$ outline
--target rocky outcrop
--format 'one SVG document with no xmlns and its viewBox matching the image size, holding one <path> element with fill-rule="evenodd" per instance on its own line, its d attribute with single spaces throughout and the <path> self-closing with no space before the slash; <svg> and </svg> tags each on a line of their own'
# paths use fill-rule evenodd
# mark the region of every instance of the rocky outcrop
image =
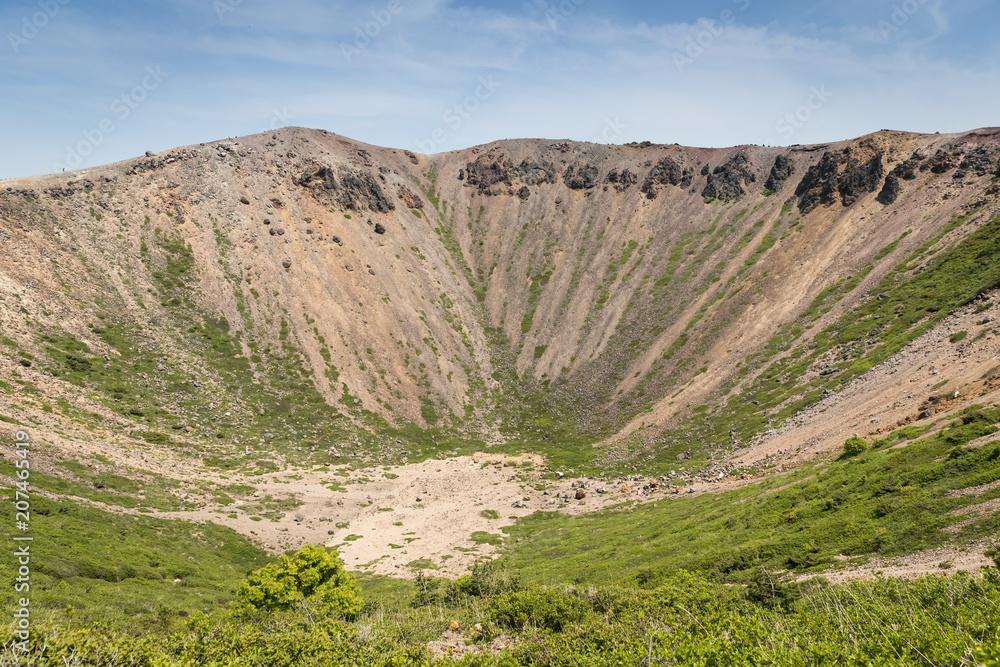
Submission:
<svg viewBox="0 0 1000 667">
<path fill-rule="evenodd" d="M 980 146 L 966 154 L 953 178 L 961 178 L 970 173 L 980 177 L 992 173 L 996 173 L 1000 166 L 997 161 L 997 156 L 985 147 Z"/>
<path fill-rule="evenodd" d="M 740 198 L 746 195 L 746 191 L 743 186 L 755 182 L 757 178 L 750 166 L 749 159 L 742 153 L 730 159 L 726 164 L 716 167 L 707 178 L 707 183 L 702 192 L 702 197 L 718 199 L 725 202 L 729 202 Z"/>
<path fill-rule="evenodd" d="M 884 205 L 889 205 L 895 202 L 901 191 L 901 180 L 914 180 L 917 176 L 925 157 L 917 153 L 913 153 L 910 158 L 896 165 L 892 171 L 888 174 L 882 189 L 877 197 L 877 201 Z"/>
<path fill-rule="evenodd" d="M 767 180 L 763 186 L 768 190 L 777 193 L 794 171 L 794 164 L 784 155 L 778 155 L 775 160 Z"/>
<path fill-rule="evenodd" d="M 921 164 L 925 160 L 924 156 L 915 152 L 905 161 L 898 164 L 892 171 L 898 178 L 905 180 L 913 180 L 917 177 Z"/>
<path fill-rule="evenodd" d="M 401 184 L 398 189 L 398 198 L 401 199 L 406 207 L 412 209 L 423 209 L 424 203 L 420 197 L 406 186 Z"/>
<path fill-rule="evenodd" d="M 598 183 L 598 172 L 597 168 L 591 165 L 581 164 L 568 165 L 563 175 L 563 180 L 566 186 L 572 189 L 577 190 L 590 189 L 595 187 Z"/>
<path fill-rule="evenodd" d="M 851 205 L 865 194 L 873 192 L 879 187 L 885 174 L 882 162 L 882 154 L 878 153 L 865 163 L 856 164 L 849 157 L 847 167 L 841 176 L 838 189 L 841 196 L 842 203 L 845 207 Z"/>
<path fill-rule="evenodd" d="M 958 161 L 957 156 L 950 152 L 942 150 L 940 150 L 921 166 L 921 171 L 928 170 L 935 174 L 942 174 L 956 167 Z"/>
<path fill-rule="evenodd" d="M 395 209 L 395 205 L 385 194 L 378 180 L 368 172 L 341 167 L 338 177 L 333 168 L 325 165 L 311 165 L 303 171 L 301 176 L 293 180 L 295 184 L 311 191 L 315 198 L 336 204 L 342 208 L 356 211 L 369 210 L 380 213 L 386 213 Z"/>
<path fill-rule="evenodd" d="M 81 181 L 69 181 L 65 187 L 54 186 L 43 191 L 50 196 L 56 199 L 73 196 L 76 192 L 88 191 L 94 187 L 94 183 L 88 179 Z"/>
<path fill-rule="evenodd" d="M 466 167 L 466 185 L 470 187 L 477 187 L 478 193 L 489 196 L 495 194 L 494 187 L 501 184 L 508 187 L 512 186 L 515 172 L 514 164 L 510 158 L 502 154 L 498 156 L 488 153 L 477 157 L 475 161 L 468 163 Z"/>
<path fill-rule="evenodd" d="M 517 176 L 520 181 L 529 186 L 533 186 L 556 183 L 557 170 L 555 166 L 550 162 L 544 160 L 537 162 L 524 160 L 517 166 Z"/>
<path fill-rule="evenodd" d="M 885 174 L 882 162 L 883 154 L 878 152 L 868 159 L 863 161 L 855 157 L 853 150 L 849 147 L 835 153 L 825 152 L 819 163 L 810 167 L 796 188 L 795 194 L 799 199 L 798 208 L 803 213 L 808 213 L 821 205 L 826 206 L 833 205 L 839 199 L 843 206 L 850 206 L 862 196 L 875 191 L 881 184 Z"/>
<path fill-rule="evenodd" d="M 623 192 L 637 183 L 637 175 L 625 167 L 621 172 L 615 170 L 611 171 L 607 176 L 605 180 L 607 184 L 613 185 L 616 191 Z"/>
<path fill-rule="evenodd" d="M 476 187 L 479 193 L 487 196 L 503 194 L 515 194 L 524 199 L 524 186 L 535 186 L 556 183 L 557 173 L 555 165 L 545 160 L 536 161 L 524 160 L 516 167 L 508 155 L 489 153 L 480 156 L 473 162 L 467 163 L 466 168 L 459 171 L 459 180 L 465 179 L 467 186 Z"/>
<path fill-rule="evenodd" d="M 657 195 L 657 186 L 669 185 L 678 186 L 685 189 L 690 186 L 694 176 L 694 170 L 684 164 L 683 159 L 678 160 L 668 156 L 662 159 L 653 167 L 642 185 L 641 190 L 650 199 L 655 199 Z"/>
<path fill-rule="evenodd" d="M 901 190 L 900 179 L 895 170 L 888 174 L 882 189 L 877 197 L 877 201 L 884 205 L 890 205 L 896 201 Z"/>
<path fill-rule="evenodd" d="M 148 151 L 145 157 L 136 159 L 130 167 L 126 170 L 125 175 L 134 175 L 158 170 L 175 163 L 192 159 L 199 156 L 199 152 L 195 149 L 179 149 L 160 156 L 155 155 Z M 238 150 L 225 144 L 225 148 L 218 148 L 220 156 L 237 155 L 244 158 L 248 153 L 244 150 Z"/>
</svg>

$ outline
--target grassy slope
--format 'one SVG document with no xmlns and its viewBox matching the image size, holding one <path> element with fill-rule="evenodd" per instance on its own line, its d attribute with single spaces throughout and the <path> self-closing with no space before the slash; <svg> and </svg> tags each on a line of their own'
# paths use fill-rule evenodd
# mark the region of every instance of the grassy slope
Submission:
<svg viewBox="0 0 1000 667">
<path fill-rule="evenodd" d="M 125 628 L 133 624 L 133 617 L 148 619 L 166 611 L 170 613 L 218 610 L 232 600 L 232 589 L 247 572 L 269 561 L 269 556 L 236 532 L 210 523 L 200 524 L 142 516 L 117 515 L 69 501 L 52 501 L 36 495 L 31 498 L 31 601 L 38 620 L 73 606 L 77 616 L 90 621 L 108 621 Z M 2 603 L 5 608 L 13 608 L 15 568 L 10 562 L 0 566 L 3 582 Z M 10 545 L 14 527 L 6 523 L 0 529 L 0 537 Z M 13 492 L 5 490 L 4 496 L 12 497 Z"/>
<path fill-rule="evenodd" d="M 645 571 L 674 567 L 711 570 L 724 579 L 740 580 L 759 566 L 807 572 L 831 566 L 834 556 L 898 555 L 945 543 L 950 538 L 940 529 L 961 519 L 947 512 L 1000 496 L 1000 489 L 978 497 L 947 498 L 945 492 L 1000 480 L 1000 443 L 978 448 L 963 448 L 962 444 L 996 430 L 1000 408 L 968 410 L 937 434 L 910 442 L 914 430 L 902 429 L 875 443 L 873 448 L 856 458 L 842 458 L 828 464 L 805 466 L 790 475 L 770 478 L 762 485 L 753 485 L 722 494 L 707 494 L 692 500 L 680 498 L 642 505 L 627 503 L 616 509 L 573 517 L 539 512 L 508 531 L 521 541 L 510 548 L 510 563 L 531 579 L 547 582 L 590 582 L 620 579 Z M 974 520 L 955 537 L 960 544 L 1000 532 L 1000 514 Z M 906 446 L 895 450 L 891 444 L 906 441 Z M 772 494 L 765 491 L 791 485 Z"/>
</svg>

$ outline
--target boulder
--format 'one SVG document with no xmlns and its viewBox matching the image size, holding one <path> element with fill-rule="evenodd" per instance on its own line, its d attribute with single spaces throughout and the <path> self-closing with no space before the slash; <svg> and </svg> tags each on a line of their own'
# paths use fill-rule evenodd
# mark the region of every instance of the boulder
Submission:
<svg viewBox="0 0 1000 667">
<path fill-rule="evenodd" d="M 856 157 L 850 146 L 838 152 L 825 152 L 820 161 L 809 168 L 796 188 L 795 194 L 799 197 L 798 207 L 801 213 L 808 213 L 820 205 L 831 206 L 839 199 L 843 206 L 850 206 L 862 196 L 875 191 L 882 183 L 884 172 L 882 151 L 877 151 L 868 160 L 861 160 Z"/>
<path fill-rule="evenodd" d="M 889 205 L 895 202 L 898 197 L 901 190 L 900 180 L 895 171 L 888 173 L 882 189 L 877 197 L 877 201 L 884 205 Z"/>
<path fill-rule="evenodd" d="M 402 200 L 406 207 L 412 209 L 424 209 L 424 204 L 422 199 L 405 185 L 400 184 L 398 188 L 398 198 Z"/>
<path fill-rule="evenodd" d="M 566 186 L 574 190 L 590 189 L 596 186 L 598 182 L 598 169 L 592 165 L 586 164 L 576 164 L 568 166 L 563 175 L 563 180 Z"/>
<path fill-rule="evenodd" d="M 792 174 L 794 170 L 794 164 L 784 155 L 778 155 L 776 158 L 769 175 L 764 185 L 765 189 L 775 192 L 779 191 L 785 182 Z"/>
<path fill-rule="evenodd" d="M 704 198 L 712 198 L 728 202 L 744 197 L 746 193 L 743 186 L 755 182 L 756 177 L 751 168 L 749 160 L 745 154 L 740 153 L 736 155 L 723 165 L 718 166 L 708 175 L 706 185 L 701 194 Z"/>
<path fill-rule="evenodd" d="M 694 176 L 694 170 L 684 164 L 686 159 L 682 156 L 677 159 L 668 156 L 662 159 L 652 168 L 640 189 L 650 199 L 655 199 L 657 192 L 656 185 L 667 185 L 678 186 L 685 189 L 690 186 Z"/>
<path fill-rule="evenodd" d="M 294 179 L 294 183 L 309 190 L 317 200 L 355 211 L 369 210 L 381 213 L 387 213 L 395 209 L 395 205 L 385 194 L 376 178 L 369 172 L 362 170 L 352 170 L 344 165 L 336 172 L 332 167 L 313 162 L 306 167 L 299 177 Z"/>
</svg>

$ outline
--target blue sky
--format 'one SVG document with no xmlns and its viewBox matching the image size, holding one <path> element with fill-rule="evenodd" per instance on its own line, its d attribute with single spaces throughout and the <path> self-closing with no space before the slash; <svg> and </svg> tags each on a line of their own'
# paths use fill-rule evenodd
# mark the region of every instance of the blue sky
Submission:
<svg viewBox="0 0 1000 667">
<path fill-rule="evenodd" d="M 3 1 L 0 5 L 0 81 L 3 89 L 0 179 L 111 162 L 153 151 L 292 125 L 321 128 L 370 143 L 432 153 L 505 138 L 538 137 L 619 143 L 645 140 L 703 146 L 810 143 L 854 137 L 883 128 L 944 133 L 1000 124 L 1000 41 L 993 36 L 1000 23 L 1000 4 L 986 0 L 922 0 L 813 2 L 718 0 L 700 3 L 573 0 L 512 2 L 452 0 L 381 0 L 353 3 L 312 0 L 192 0 L 111 2 L 76 0 Z"/>
</svg>

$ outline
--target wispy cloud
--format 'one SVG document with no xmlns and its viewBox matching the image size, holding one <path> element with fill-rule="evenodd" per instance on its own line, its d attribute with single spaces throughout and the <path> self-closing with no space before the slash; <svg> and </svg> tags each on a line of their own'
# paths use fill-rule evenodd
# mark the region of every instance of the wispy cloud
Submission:
<svg viewBox="0 0 1000 667">
<path fill-rule="evenodd" d="M 464 5 L 455 0 L 375 0 L 359 3 L 295 0 L 279 5 L 252 0 L 225 0 L 226 12 L 208 0 L 144 1 L 123 6 L 68 4 L 25 49 L 0 56 L 6 99 L 0 118 L 19 131 L 8 135 L 0 155 L 0 176 L 45 172 L 66 143 L 107 115 L 109 102 L 129 88 L 146 65 L 161 65 L 172 77 L 128 124 L 86 158 L 93 165 L 156 149 L 261 130 L 273 122 L 275 108 L 292 111 L 295 124 L 322 127 L 366 141 L 415 149 L 437 128 L 448 128 L 434 148 L 445 150 L 505 137 L 542 136 L 588 140 L 600 138 L 609 121 L 616 125 L 612 141 L 649 140 L 711 145 L 763 142 L 775 138 L 776 120 L 806 103 L 811 87 L 825 85 L 836 93 L 795 134 L 795 142 L 826 141 L 888 127 L 933 131 L 944 123 L 956 129 L 996 123 L 998 50 L 985 26 L 999 13 L 987 0 L 914 0 L 818 4 L 722 2 L 698 8 L 625 2 L 611 10 L 592 0 Z M 491 76 L 503 84 L 467 118 L 448 124 L 443 115 L 475 93 L 480 78 Z M 0 7 L 0 31 L 15 28 L 32 4 Z M 896 28 L 887 40 L 880 20 Z M 348 58 L 343 47 L 365 46 Z"/>
</svg>

